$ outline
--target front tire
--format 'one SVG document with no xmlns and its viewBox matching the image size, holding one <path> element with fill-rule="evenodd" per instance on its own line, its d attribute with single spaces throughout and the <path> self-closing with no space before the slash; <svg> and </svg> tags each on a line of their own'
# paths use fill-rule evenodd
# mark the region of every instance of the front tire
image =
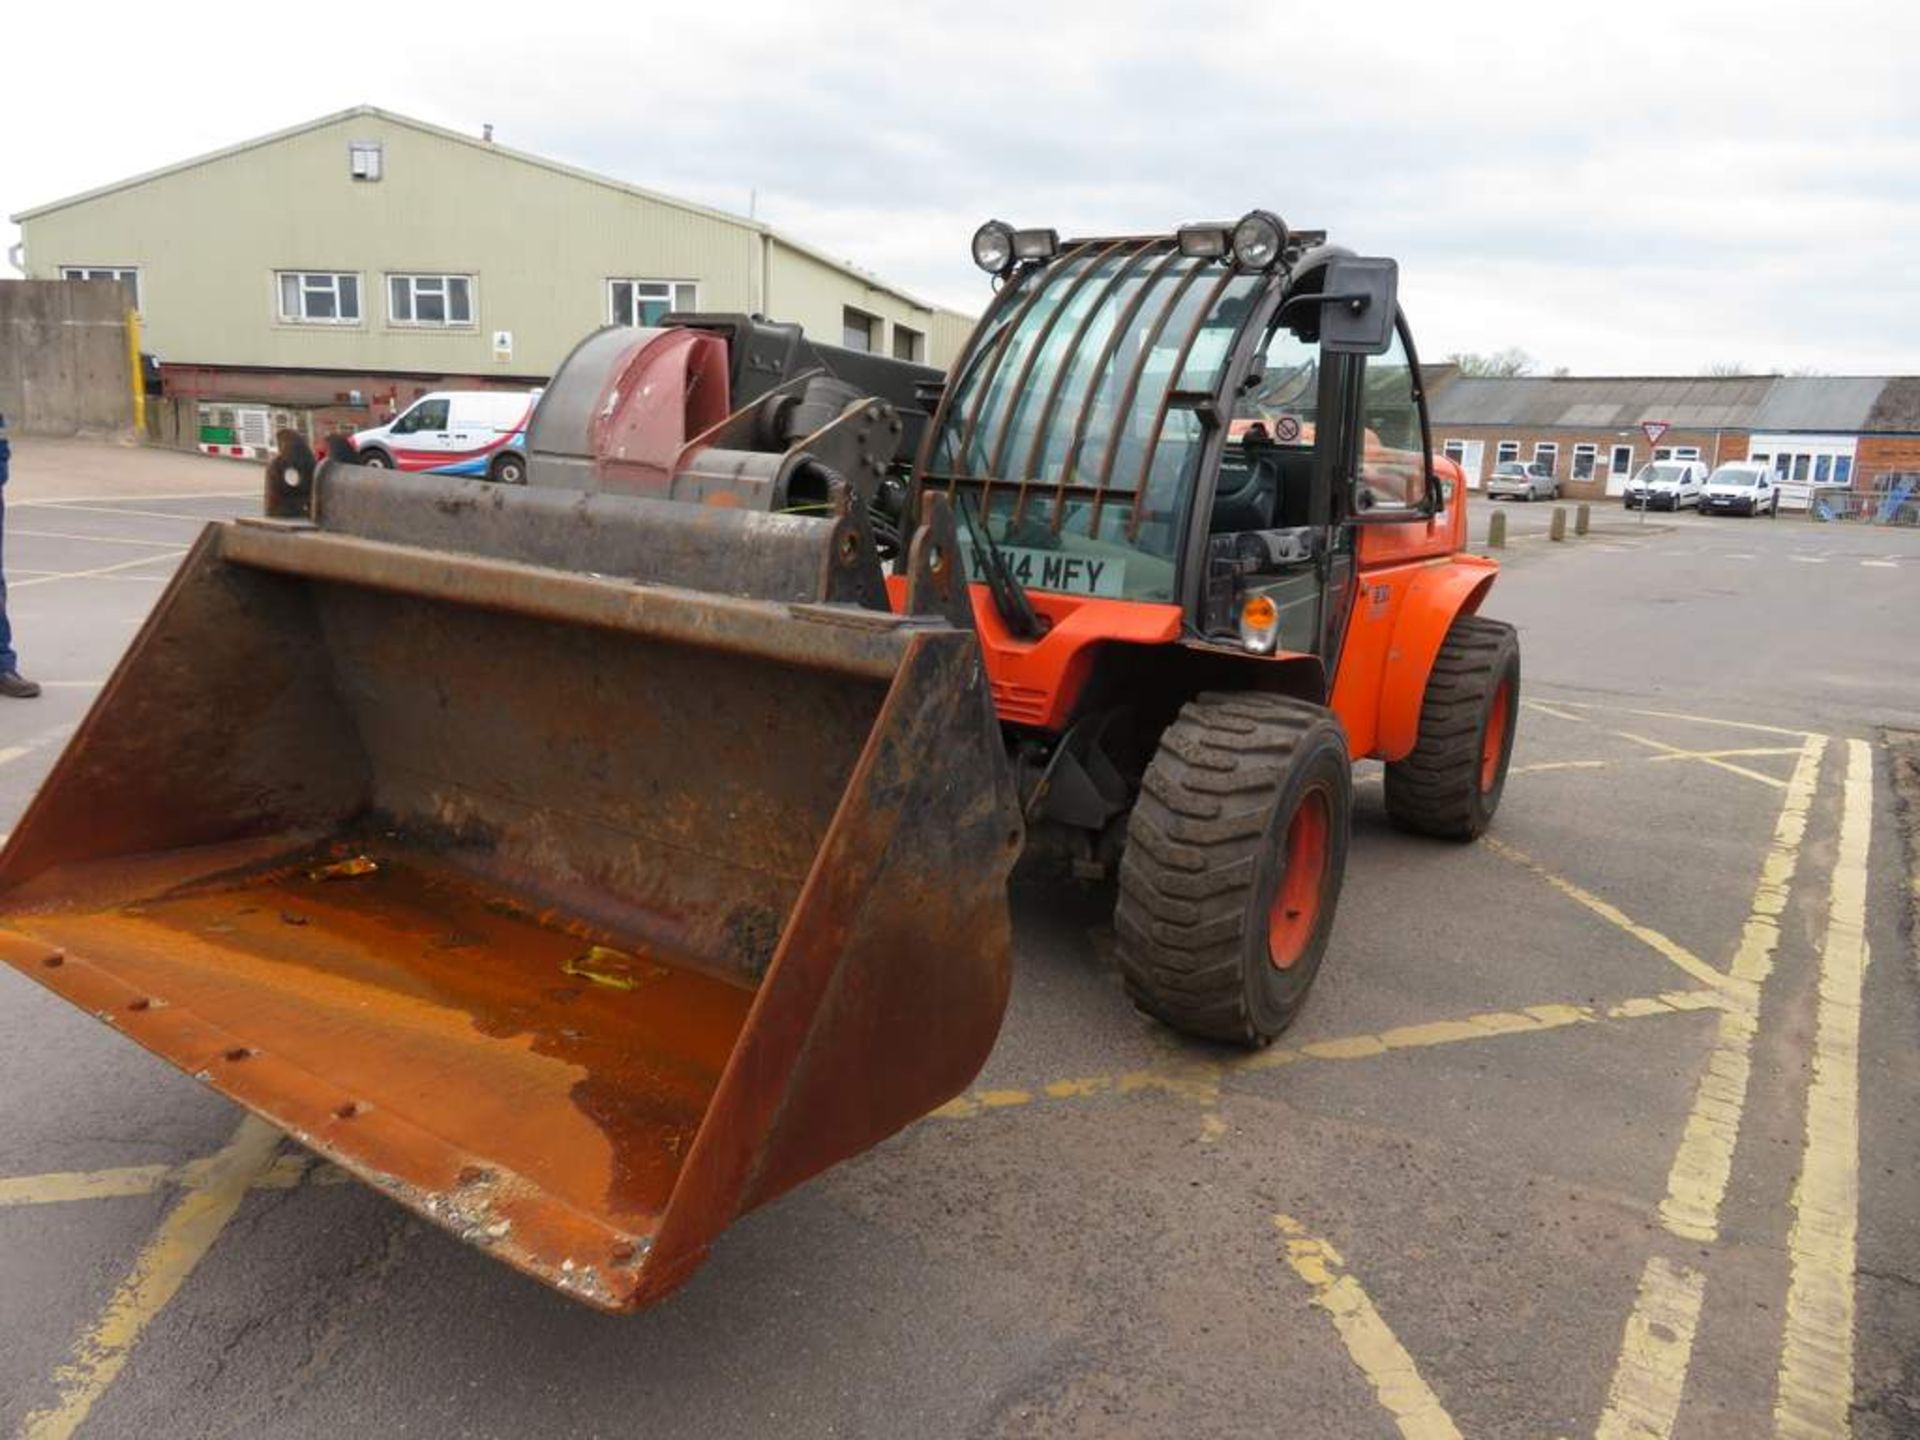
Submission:
<svg viewBox="0 0 1920 1440">
<path fill-rule="evenodd" d="M 1120 968 L 1129 996 L 1142 1011 L 1191 1036 L 1249 1046 L 1264 1046 L 1284 1030 L 1302 1007 L 1324 956 L 1343 879 L 1350 827 L 1352 780 L 1344 733 L 1329 709 L 1291 698 L 1259 693 L 1207 693 L 1187 703 L 1162 736 L 1129 821 L 1115 917 Z"/>
<path fill-rule="evenodd" d="M 1520 693 L 1520 651 L 1516 632 L 1510 625 L 1474 616 L 1457 616 L 1442 643 L 1423 697 L 1417 742 L 1408 756 L 1385 766 L 1385 799 L 1389 818 L 1403 830 L 1443 838 L 1469 841 L 1484 833 L 1498 807 L 1511 758 Z"/>
</svg>

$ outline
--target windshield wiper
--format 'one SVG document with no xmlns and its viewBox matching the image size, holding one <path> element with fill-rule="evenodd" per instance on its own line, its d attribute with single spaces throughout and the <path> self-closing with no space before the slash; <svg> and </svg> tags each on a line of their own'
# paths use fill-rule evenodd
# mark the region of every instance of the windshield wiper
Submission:
<svg viewBox="0 0 1920 1440">
<path fill-rule="evenodd" d="M 974 556 L 976 564 L 985 576 L 996 610 L 1004 624 L 1019 639 L 1033 639 L 1041 633 L 1041 625 L 1023 583 L 1013 571 L 976 509 L 970 491 L 961 491 L 960 498 L 962 514 L 974 539 Z M 984 552 L 979 543 L 985 541 Z"/>
</svg>

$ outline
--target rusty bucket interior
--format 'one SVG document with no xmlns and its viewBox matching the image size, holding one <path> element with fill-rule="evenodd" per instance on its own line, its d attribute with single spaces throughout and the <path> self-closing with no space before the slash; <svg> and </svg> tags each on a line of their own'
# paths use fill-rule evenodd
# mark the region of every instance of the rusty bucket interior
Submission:
<svg viewBox="0 0 1920 1440">
<path fill-rule="evenodd" d="M 629 1310 L 673 1289 L 732 1218 L 898 1129 L 966 1087 L 989 1051 L 1007 998 L 1009 954 L 1005 885 L 1019 830 L 971 634 L 940 624 L 719 596 L 307 530 L 233 524 L 210 527 L 0 856 L 0 957 L 462 1237 L 595 1305 Z"/>
</svg>

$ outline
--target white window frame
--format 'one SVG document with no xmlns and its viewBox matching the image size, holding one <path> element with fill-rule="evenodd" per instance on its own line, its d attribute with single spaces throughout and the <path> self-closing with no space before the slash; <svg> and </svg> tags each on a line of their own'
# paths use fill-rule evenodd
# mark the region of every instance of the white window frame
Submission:
<svg viewBox="0 0 1920 1440">
<path fill-rule="evenodd" d="M 136 312 L 143 311 L 143 283 L 142 266 L 76 264 L 59 266 L 60 278 L 64 281 L 79 281 L 109 279 L 125 282 L 130 279 L 133 287 L 133 307 Z"/>
<path fill-rule="evenodd" d="M 383 276 L 388 324 L 400 328 L 435 330 L 449 329 L 472 330 L 477 328 L 476 282 L 470 273 L 390 272 Z M 423 283 L 429 287 L 438 286 L 448 319 L 438 321 L 417 319 Z M 456 280 L 466 286 L 468 315 L 464 320 L 452 318 L 452 284 Z M 395 282 L 405 282 L 410 316 L 404 319 L 396 313 L 393 302 Z"/>
<path fill-rule="evenodd" d="M 1497 441 L 1495 465 L 1518 461 L 1519 457 L 1519 442 L 1508 440 Z"/>
<path fill-rule="evenodd" d="M 692 311 L 699 309 L 699 283 L 689 279 L 668 279 L 625 276 L 609 276 L 605 284 L 606 312 L 611 324 L 635 326 L 642 324 L 640 309 L 643 299 L 665 301 L 666 313 L 683 310 Z M 622 315 L 616 305 L 615 286 L 630 286 L 628 314 Z M 643 297 L 641 293 L 643 287 L 654 293 Z"/>
<path fill-rule="evenodd" d="M 1531 463 L 1542 463 L 1543 459 L 1542 451 L 1548 452 L 1548 456 L 1545 460 L 1548 475 L 1557 478 L 1557 467 L 1560 447 L 1558 442 L 1543 442 L 1535 441 Z"/>
<path fill-rule="evenodd" d="M 339 327 L 358 327 L 364 325 L 366 309 L 365 278 L 360 272 L 277 270 L 272 275 L 274 311 L 280 323 L 288 325 Z M 335 316 L 312 316 L 305 314 L 307 295 L 320 292 L 325 288 L 310 283 L 319 280 L 330 281 L 336 312 Z M 340 316 L 340 280 L 353 279 L 356 299 L 356 314 L 351 317 Z M 285 305 L 285 282 L 288 278 L 295 280 L 302 314 L 288 314 Z"/>
<path fill-rule="evenodd" d="M 1589 482 L 1597 478 L 1598 458 L 1598 444 L 1582 442 L 1573 445 L 1570 475 L 1572 481 Z M 1583 476 L 1580 472 L 1580 466 L 1583 456 L 1587 462 L 1587 470 Z"/>
</svg>

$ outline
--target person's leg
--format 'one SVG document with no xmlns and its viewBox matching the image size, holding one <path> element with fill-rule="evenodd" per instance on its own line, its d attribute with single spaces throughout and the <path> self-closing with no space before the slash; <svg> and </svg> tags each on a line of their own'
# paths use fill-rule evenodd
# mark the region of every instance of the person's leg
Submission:
<svg viewBox="0 0 1920 1440">
<path fill-rule="evenodd" d="M 18 658 L 13 648 L 11 625 L 7 613 L 3 558 L 0 558 L 0 695 L 12 698 L 32 698 L 42 693 L 38 683 L 26 680 L 18 674 Z M 4 551 L 5 485 L 0 483 L 0 556 Z"/>
</svg>

